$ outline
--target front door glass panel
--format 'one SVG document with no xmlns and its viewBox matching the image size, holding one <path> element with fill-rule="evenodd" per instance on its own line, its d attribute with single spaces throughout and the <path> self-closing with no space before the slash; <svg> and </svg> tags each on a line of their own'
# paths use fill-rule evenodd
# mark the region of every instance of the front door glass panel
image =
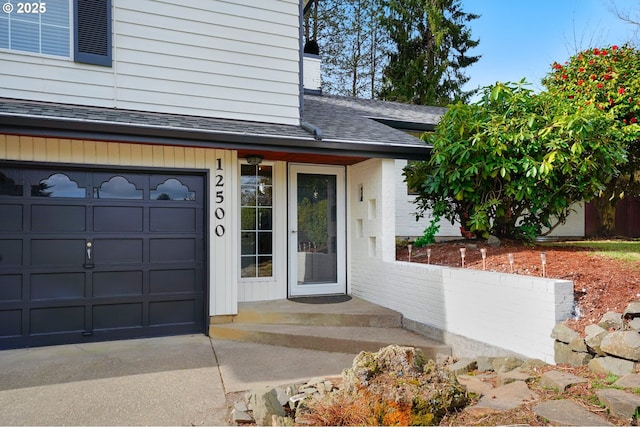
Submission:
<svg viewBox="0 0 640 427">
<path fill-rule="evenodd" d="M 346 293 L 346 256 L 345 191 L 344 168 L 336 166 L 302 165 L 291 165 L 289 171 L 289 250 L 290 256 L 289 279 L 289 295 L 296 296 L 342 294 Z"/>
</svg>

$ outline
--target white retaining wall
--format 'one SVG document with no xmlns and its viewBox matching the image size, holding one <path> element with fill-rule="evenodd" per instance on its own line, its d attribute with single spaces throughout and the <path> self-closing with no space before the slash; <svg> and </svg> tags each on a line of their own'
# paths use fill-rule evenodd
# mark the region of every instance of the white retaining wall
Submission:
<svg viewBox="0 0 640 427">
<path fill-rule="evenodd" d="M 393 160 L 379 160 L 373 159 L 351 166 L 349 184 L 351 194 L 358 194 L 358 188 L 363 187 L 364 198 L 350 203 L 351 236 L 350 283 L 351 294 L 402 313 L 409 327 L 440 339 L 453 346 L 454 355 L 461 357 L 497 354 L 508 352 L 543 360 L 549 363 L 554 363 L 554 341 L 550 335 L 555 324 L 570 317 L 573 306 L 573 283 L 569 281 L 537 277 L 394 261 L 395 253 L 387 249 L 395 247 L 395 196 L 393 187 L 395 170 Z"/>
<path fill-rule="evenodd" d="M 571 281 L 540 278 L 536 277 L 403 262 L 385 262 L 373 259 L 353 259 L 352 294 L 372 302 L 400 312 L 410 321 L 420 325 L 411 327 L 453 345 L 454 355 L 461 357 L 499 354 L 501 349 L 531 358 L 537 358 L 554 364 L 554 340 L 549 336 L 555 324 L 570 317 L 573 306 L 573 285 Z"/>
</svg>

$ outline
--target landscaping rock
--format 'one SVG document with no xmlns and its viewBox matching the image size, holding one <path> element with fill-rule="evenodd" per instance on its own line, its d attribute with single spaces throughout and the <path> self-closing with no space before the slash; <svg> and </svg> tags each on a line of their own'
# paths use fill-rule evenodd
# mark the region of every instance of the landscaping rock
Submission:
<svg viewBox="0 0 640 427">
<path fill-rule="evenodd" d="M 536 377 L 530 373 L 526 370 L 519 368 L 506 372 L 502 372 L 497 374 L 497 386 L 505 385 L 511 383 L 515 381 L 521 381 L 528 382 L 534 379 Z"/>
<path fill-rule="evenodd" d="M 600 346 L 601 350 L 610 355 L 617 356 L 626 359 L 636 361 L 640 361 L 640 334 L 635 331 L 614 331 L 606 335 L 603 339 Z"/>
<path fill-rule="evenodd" d="M 629 329 L 637 331 L 640 330 L 640 317 L 635 317 L 637 318 L 632 319 L 627 325 Z"/>
<path fill-rule="evenodd" d="M 567 344 L 571 343 L 574 339 L 580 339 L 580 335 L 574 330 L 562 323 L 557 323 L 552 331 L 551 336 L 553 338 L 557 341 Z"/>
<path fill-rule="evenodd" d="M 590 412 L 575 402 L 566 400 L 549 400 L 533 407 L 534 413 L 540 417 L 549 420 L 552 425 L 573 426 L 591 426 L 612 425 L 602 418 Z"/>
<path fill-rule="evenodd" d="M 540 369 L 549 365 L 549 364 L 539 359 L 526 359 L 520 368 L 525 369 L 531 372 L 536 372 Z"/>
<path fill-rule="evenodd" d="M 348 375 L 344 378 L 346 386 L 354 386 L 357 384 L 367 385 L 370 379 L 380 372 L 392 372 L 398 375 L 410 376 L 421 373 L 425 365 L 429 359 L 420 349 L 395 345 L 391 345 L 383 348 L 376 352 L 360 352 L 354 359 L 351 369 L 348 369 Z"/>
<path fill-rule="evenodd" d="M 634 301 L 629 304 L 624 311 L 622 315 L 623 319 L 627 321 L 629 321 L 635 318 L 640 317 L 640 301 Z"/>
<path fill-rule="evenodd" d="M 249 403 L 253 413 L 253 418 L 258 425 L 272 425 L 272 415 L 281 416 L 286 416 L 286 414 L 283 407 L 278 400 L 277 391 L 272 387 L 267 386 L 255 390 L 250 394 Z"/>
<path fill-rule="evenodd" d="M 623 328 L 623 323 L 622 316 L 620 313 L 609 311 L 604 314 L 601 319 L 597 326 L 599 326 L 606 330 L 619 330 Z"/>
<path fill-rule="evenodd" d="M 548 371 L 541 376 L 540 381 L 540 385 L 545 388 L 550 389 L 557 390 L 563 393 L 568 388 L 573 385 L 581 383 L 585 383 L 588 381 L 586 379 L 570 374 L 564 372 L 558 371 Z"/>
<path fill-rule="evenodd" d="M 609 356 L 599 357 L 595 358 L 588 363 L 588 366 L 593 372 L 606 375 L 611 374 L 622 376 L 631 373 L 634 368 L 634 363 L 631 361 Z"/>
<path fill-rule="evenodd" d="M 493 370 L 497 373 L 507 372 L 512 370 L 521 366 L 524 362 L 523 360 L 515 357 L 497 357 L 492 360 L 492 364 Z"/>
<path fill-rule="evenodd" d="M 616 381 L 613 385 L 617 387 L 627 388 L 634 389 L 640 389 L 640 374 L 636 373 L 628 373 Z"/>
<path fill-rule="evenodd" d="M 497 237 L 493 235 L 489 235 L 487 239 L 487 244 L 492 247 L 500 247 L 501 243 L 500 239 Z"/>
<path fill-rule="evenodd" d="M 231 422 L 233 425 L 240 424 L 249 424 L 254 422 L 254 420 L 252 416 L 246 411 L 239 410 L 235 408 L 234 408 L 231 413 Z"/>
<path fill-rule="evenodd" d="M 455 375 L 465 374 L 476 369 L 477 369 L 477 364 L 476 360 L 472 359 L 462 359 L 449 366 L 447 369 Z"/>
<path fill-rule="evenodd" d="M 583 339 L 579 337 L 575 339 L 574 339 L 569 343 L 569 347 L 572 351 L 576 352 L 587 353 L 589 352 L 586 344 L 584 339 Z"/>
<path fill-rule="evenodd" d="M 626 419 L 631 419 L 637 412 L 640 407 L 640 396 L 622 390 L 614 389 L 603 389 L 596 392 L 596 393 L 600 401 L 609 411 L 613 415 L 619 418 Z"/>
<path fill-rule="evenodd" d="M 488 414 L 496 412 L 501 412 L 513 409 L 525 403 L 537 399 L 538 395 L 530 390 L 525 382 L 521 381 L 514 382 L 494 389 L 491 393 L 487 394 L 480 399 L 476 405 L 465 408 L 465 411 L 476 414 Z"/>
<path fill-rule="evenodd" d="M 602 339 L 606 336 L 608 332 L 603 328 L 597 325 L 590 325 L 585 328 L 585 343 L 589 349 L 598 355 L 605 355 L 604 351 L 601 350 L 601 345 Z"/>
<path fill-rule="evenodd" d="M 555 341 L 554 346 L 555 354 L 554 359 L 556 364 L 568 364 L 572 366 L 582 366 L 587 364 L 594 357 L 588 353 L 576 352 L 572 351 L 569 345 L 559 341 Z"/>
<path fill-rule="evenodd" d="M 476 360 L 477 364 L 477 369 L 480 371 L 492 371 L 493 369 L 492 362 L 492 358 L 491 358 L 483 356 L 482 357 L 478 357 Z"/>
<path fill-rule="evenodd" d="M 479 396 L 487 395 L 487 393 L 491 393 L 494 387 L 490 381 L 495 378 L 495 374 L 487 375 L 468 375 L 464 374 L 458 376 L 457 379 L 460 384 L 465 387 L 468 393 L 473 393 Z"/>
</svg>

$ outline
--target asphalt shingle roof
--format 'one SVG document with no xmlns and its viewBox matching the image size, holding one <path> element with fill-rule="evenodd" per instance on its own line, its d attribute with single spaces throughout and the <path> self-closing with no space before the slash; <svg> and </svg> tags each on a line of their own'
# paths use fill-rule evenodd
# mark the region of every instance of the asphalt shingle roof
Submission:
<svg viewBox="0 0 640 427">
<path fill-rule="evenodd" d="M 421 140 L 402 131 L 378 122 L 374 119 L 387 119 L 404 122 L 408 124 L 433 125 L 437 124 L 445 109 L 438 107 L 411 105 L 392 102 L 323 95 L 304 95 L 304 116 L 305 120 L 321 129 L 323 139 L 342 141 L 357 141 L 381 144 L 416 146 L 425 146 Z"/>
<path fill-rule="evenodd" d="M 221 119 L 173 114 L 147 112 L 0 98 L 0 130 L 29 128 L 33 129 L 46 128 L 118 135 L 141 135 L 159 138 L 190 139 L 204 141 L 216 141 L 220 147 L 227 141 L 235 143 L 235 149 L 244 144 L 267 145 L 273 150 L 280 146 L 283 152 L 292 147 L 312 147 L 316 152 L 327 149 L 377 153 L 386 157 L 402 157 L 402 151 L 416 155 L 421 152 L 427 153 L 428 147 L 418 138 L 375 120 L 382 119 L 406 123 L 410 129 L 412 124 L 423 125 L 435 125 L 446 109 L 436 107 L 409 105 L 398 103 L 333 96 L 305 95 L 303 120 L 321 130 L 322 139 L 318 142 L 310 132 L 299 126 Z"/>
</svg>

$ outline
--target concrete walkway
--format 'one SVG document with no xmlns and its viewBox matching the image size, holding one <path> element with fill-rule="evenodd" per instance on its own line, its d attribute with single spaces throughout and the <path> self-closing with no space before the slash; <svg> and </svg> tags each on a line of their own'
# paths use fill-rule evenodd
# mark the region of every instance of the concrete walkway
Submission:
<svg viewBox="0 0 640 427">
<path fill-rule="evenodd" d="M 181 336 L 0 351 L 0 425 L 228 425 L 231 405 L 227 398 L 236 392 L 246 391 L 260 385 L 276 385 L 308 379 L 315 376 L 336 375 L 351 365 L 354 355 L 288 348 L 229 341 L 212 341 L 204 335 Z"/>
</svg>

